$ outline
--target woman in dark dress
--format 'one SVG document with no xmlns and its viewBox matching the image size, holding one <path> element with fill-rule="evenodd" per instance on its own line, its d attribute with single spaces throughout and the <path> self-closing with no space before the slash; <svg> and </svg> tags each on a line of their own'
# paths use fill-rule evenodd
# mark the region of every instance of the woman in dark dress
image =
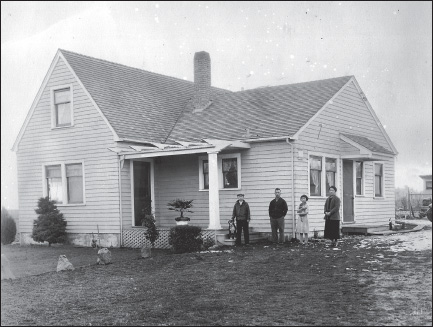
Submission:
<svg viewBox="0 0 433 327">
<path fill-rule="evenodd" d="M 325 222 L 325 226 L 324 237 L 328 239 L 332 240 L 332 246 L 338 246 L 338 239 L 340 239 L 340 215 L 339 211 L 340 207 L 340 199 L 336 196 L 337 188 L 334 186 L 330 186 L 329 191 L 330 194 L 325 203 L 324 209 L 325 217 L 324 216 Z"/>
</svg>

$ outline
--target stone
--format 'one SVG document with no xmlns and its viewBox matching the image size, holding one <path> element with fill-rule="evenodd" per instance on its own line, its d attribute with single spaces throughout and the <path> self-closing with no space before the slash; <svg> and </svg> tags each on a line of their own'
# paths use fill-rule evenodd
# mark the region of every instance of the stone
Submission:
<svg viewBox="0 0 433 327">
<path fill-rule="evenodd" d="M 15 277 L 10 269 L 10 265 L 8 260 L 6 256 L 3 254 L 1 254 L 1 280 L 8 279 L 15 279 Z"/>
<path fill-rule="evenodd" d="M 151 248 L 147 247 L 142 247 L 141 250 L 141 257 L 143 258 L 147 258 L 151 257 Z"/>
<path fill-rule="evenodd" d="M 57 272 L 63 271 L 66 270 L 73 270 L 75 269 L 73 266 L 66 257 L 65 255 L 60 255 L 58 261 L 57 268 Z"/>
<path fill-rule="evenodd" d="M 110 264 L 111 262 L 111 253 L 107 248 L 103 248 L 98 251 L 98 253 L 97 264 L 104 265 Z"/>
</svg>

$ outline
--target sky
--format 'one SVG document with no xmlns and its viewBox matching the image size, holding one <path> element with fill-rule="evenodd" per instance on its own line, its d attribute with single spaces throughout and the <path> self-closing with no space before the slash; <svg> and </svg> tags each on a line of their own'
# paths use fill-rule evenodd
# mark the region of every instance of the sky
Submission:
<svg viewBox="0 0 433 327">
<path fill-rule="evenodd" d="M 310 2 L 306 1 L 262 2 L 194 2 L 123 1 L 119 2 L 67 1 L 1 1 L 1 205 L 9 209 L 18 209 L 16 154 L 11 150 L 22 125 L 56 53 L 59 48 L 145 70 L 193 81 L 193 57 L 195 52 L 206 51 L 210 54 L 213 86 L 235 91 L 260 87 L 296 83 L 349 75 L 354 75 L 399 153 L 396 162 L 396 187 L 408 186 L 416 190 L 422 190 L 422 181 L 419 175 L 432 173 L 432 2 Z"/>
</svg>

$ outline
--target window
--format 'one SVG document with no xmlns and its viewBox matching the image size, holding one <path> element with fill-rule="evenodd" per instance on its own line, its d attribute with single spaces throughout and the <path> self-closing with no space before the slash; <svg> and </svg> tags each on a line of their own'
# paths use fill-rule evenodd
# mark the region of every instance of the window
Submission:
<svg viewBox="0 0 433 327">
<path fill-rule="evenodd" d="M 329 187 L 331 186 L 335 186 L 335 178 L 337 169 L 336 166 L 336 159 L 334 159 L 326 158 L 325 161 L 326 181 L 326 193 L 327 197 L 329 194 Z"/>
<path fill-rule="evenodd" d="M 375 194 L 376 197 L 382 197 L 383 195 L 383 164 L 379 164 L 375 163 L 374 166 L 374 170 L 375 178 L 374 182 Z"/>
<path fill-rule="evenodd" d="M 218 174 L 217 179 L 218 177 L 219 190 L 231 189 L 241 189 L 241 157 L 240 153 L 234 153 L 232 154 L 218 154 L 217 158 Z M 208 156 L 199 156 L 199 190 L 208 190 L 210 186 L 209 181 L 209 165 Z"/>
<path fill-rule="evenodd" d="M 363 193 L 363 162 L 355 162 L 356 176 L 356 195 L 362 195 Z"/>
<path fill-rule="evenodd" d="M 426 190 L 432 190 L 432 181 L 426 181 Z"/>
<path fill-rule="evenodd" d="M 208 160 L 204 160 L 202 161 L 203 167 L 202 166 L 203 172 L 203 188 L 205 189 L 209 189 L 209 171 Z"/>
<path fill-rule="evenodd" d="M 66 89 L 54 90 L 54 98 L 55 120 L 55 126 L 57 127 L 66 126 L 70 126 L 72 121 L 71 116 L 71 95 L 70 88 L 64 88 Z"/>
<path fill-rule="evenodd" d="M 48 196 L 50 200 L 55 200 L 59 204 L 63 203 L 63 198 L 61 169 L 61 165 L 54 165 L 52 166 L 47 166 L 46 169 L 46 178 L 47 196 Z"/>
<path fill-rule="evenodd" d="M 83 163 L 70 163 L 66 164 L 62 163 L 60 164 L 44 166 L 44 196 L 48 196 L 51 200 L 55 200 L 59 204 L 67 205 L 70 204 L 84 204 L 84 190 L 83 167 Z"/>
<path fill-rule="evenodd" d="M 83 203 L 83 186 L 82 165 L 80 164 L 70 164 L 66 166 L 67 191 L 68 197 L 68 203 Z"/>
<path fill-rule="evenodd" d="M 309 186 L 310 196 L 314 196 L 323 197 L 329 195 L 329 186 L 337 186 L 338 182 L 337 170 L 338 166 L 338 160 L 336 157 L 316 155 L 309 155 Z"/>
<path fill-rule="evenodd" d="M 232 158 L 228 159 L 222 159 L 223 184 L 224 189 L 225 188 L 238 188 L 237 167 L 237 159 L 235 158 Z"/>
<path fill-rule="evenodd" d="M 320 196 L 321 194 L 321 183 L 322 159 L 321 157 L 311 156 L 310 159 L 310 195 L 313 196 Z"/>
</svg>

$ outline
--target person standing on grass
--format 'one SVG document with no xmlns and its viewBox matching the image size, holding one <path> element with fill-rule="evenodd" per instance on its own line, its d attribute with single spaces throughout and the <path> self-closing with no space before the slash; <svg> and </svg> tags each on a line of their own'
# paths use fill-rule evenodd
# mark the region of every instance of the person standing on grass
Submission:
<svg viewBox="0 0 433 327">
<path fill-rule="evenodd" d="M 325 226 L 324 237 L 328 239 L 332 240 L 332 246 L 338 246 L 338 239 L 340 239 L 340 215 L 339 211 L 340 207 L 340 198 L 336 196 L 337 188 L 334 186 L 329 186 L 329 192 L 330 194 L 325 203 L 324 209 L 325 217 L 324 215 L 325 222 Z"/>
<path fill-rule="evenodd" d="M 283 244 L 285 239 L 284 232 L 284 218 L 287 213 L 288 209 L 286 201 L 281 197 L 281 191 L 278 187 L 275 190 L 275 198 L 270 202 L 269 209 L 269 214 L 272 233 L 272 241 L 274 244 L 278 242 L 278 244 Z M 279 236 L 278 238 L 277 229 L 279 232 Z"/>
<path fill-rule="evenodd" d="M 307 245 L 308 243 L 309 222 L 308 221 L 308 212 L 309 208 L 307 203 L 308 199 L 308 195 L 302 195 L 300 198 L 301 202 L 299 206 L 297 211 L 298 215 L 298 222 L 297 227 L 300 238 L 300 240 L 301 244 Z M 305 234 L 305 238 L 304 240 L 304 236 Z"/>
<path fill-rule="evenodd" d="M 244 237 L 245 245 L 249 245 L 249 231 L 250 213 L 250 209 L 248 203 L 244 199 L 244 194 L 238 194 L 237 197 L 238 199 L 235 204 L 233 209 L 232 220 L 236 219 L 237 230 L 236 231 L 236 245 L 241 245 L 242 229 L 244 233 Z"/>
</svg>

